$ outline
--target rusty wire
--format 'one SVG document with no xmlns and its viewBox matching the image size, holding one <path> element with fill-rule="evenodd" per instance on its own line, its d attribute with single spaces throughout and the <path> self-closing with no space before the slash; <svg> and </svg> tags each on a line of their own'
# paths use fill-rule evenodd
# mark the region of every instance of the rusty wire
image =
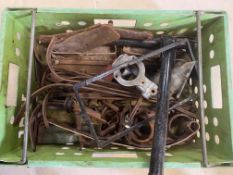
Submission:
<svg viewBox="0 0 233 175">
<path fill-rule="evenodd" d="M 37 65 L 40 69 L 38 79 L 39 88 L 31 95 L 31 100 L 33 101 L 32 110 L 29 123 L 29 133 L 32 150 L 35 151 L 38 143 L 38 137 L 45 137 L 45 135 L 38 135 L 39 131 L 53 127 L 57 127 L 62 130 L 75 134 L 78 138 L 80 147 L 105 147 L 110 144 L 125 147 L 132 147 L 138 149 L 150 149 L 153 137 L 155 112 L 155 105 L 158 101 L 156 96 L 149 99 L 144 99 L 139 90 L 133 87 L 125 87 L 114 82 L 112 75 L 94 82 L 88 86 L 82 87 L 79 92 L 92 126 L 88 125 L 84 118 L 82 118 L 83 112 L 80 105 L 77 101 L 73 88 L 74 84 L 81 82 L 96 75 L 102 67 L 98 67 L 98 65 L 93 59 L 91 63 L 92 67 L 91 71 L 69 70 L 66 65 L 71 63 L 79 66 L 80 60 L 90 58 L 87 56 L 95 56 L 104 61 L 106 55 L 111 55 L 112 63 L 116 58 L 119 51 L 103 54 L 95 53 L 65 52 L 57 51 L 64 41 L 68 38 L 83 32 L 98 28 L 99 25 L 86 29 L 69 33 L 65 33 L 53 35 L 43 35 L 39 36 L 39 41 L 34 50 Z M 183 102 L 170 97 L 170 111 L 168 125 L 168 130 L 167 147 L 183 144 L 190 142 L 195 136 L 200 127 L 197 121 L 198 117 L 193 109 L 192 98 Z M 151 33 L 135 31 L 129 35 L 131 31 L 125 30 L 116 30 L 122 36 L 137 37 L 140 39 L 151 39 Z M 16 126 L 24 116 L 25 103 L 23 103 L 16 116 L 14 123 Z M 173 130 L 173 125 L 180 122 L 184 124 L 179 126 L 179 134 Z M 102 71 L 111 69 L 111 62 L 106 63 Z M 90 131 L 90 126 L 95 130 L 96 137 Z M 100 142 L 96 145 L 94 141 L 97 137 Z M 59 113 L 64 114 L 63 118 L 59 118 Z M 118 47 L 114 46 L 115 50 L 120 50 Z M 57 59 L 61 65 L 57 66 Z M 85 65 L 89 63 L 86 59 Z"/>
</svg>

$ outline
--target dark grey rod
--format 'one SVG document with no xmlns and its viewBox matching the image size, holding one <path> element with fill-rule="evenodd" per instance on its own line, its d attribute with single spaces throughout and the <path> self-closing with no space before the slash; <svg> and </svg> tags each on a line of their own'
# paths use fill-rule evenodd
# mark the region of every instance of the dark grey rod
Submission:
<svg viewBox="0 0 233 175">
<path fill-rule="evenodd" d="M 171 51 L 167 51 L 162 54 L 162 62 L 160 74 L 159 93 L 159 97 L 154 126 L 154 135 L 152 145 L 151 158 L 150 160 L 149 175 L 163 175 L 164 167 L 164 161 L 165 149 L 167 134 L 167 126 L 169 102 L 169 85 L 171 77 L 171 73 L 172 61 L 174 60 L 175 52 L 174 50 L 169 50 Z M 171 42 L 170 38 L 164 40 L 164 44 L 167 44 L 167 42 Z"/>
<path fill-rule="evenodd" d="M 21 163 L 23 164 L 27 163 L 27 155 L 28 137 L 28 133 L 29 127 L 28 123 L 29 123 L 30 105 L 31 87 L 32 72 L 33 60 L 33 52 L 35 37 L 35 31 L 36 15 L 36 11 L 34 8 L 32 11 L 31 32 L 30 35 L 30 43 L 29 54 L 28 69 L 27 84 L 26 101 L 26 106 L 24 122 L 24 137 L 22 154 L 22 158 Z"/>
<path fill-rule="evenodd" d="M 203 84 L 203 66 L 202 49 L 202 41 L 201 24 L 201 13 L 200 11 L 196 11 L 196 17 L 197 33 L 198 51 L 198 65 L 199 83 L 199 108 L 201 129 L 201 134 L 202 152 L 202 163 L 204 167 L 207 167 L 208 165 L 207 150 L 205 136 L 206 131 L 205 130 L 205 125 L 204 118 L 205 114 L 204 107 L 204 101 Z"/>
</svg>

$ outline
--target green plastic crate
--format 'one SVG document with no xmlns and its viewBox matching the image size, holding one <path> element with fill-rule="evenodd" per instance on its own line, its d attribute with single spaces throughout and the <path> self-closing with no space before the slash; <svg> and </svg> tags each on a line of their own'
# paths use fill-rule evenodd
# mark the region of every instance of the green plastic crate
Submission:
<svg viewBox="0 0 233 175">
<path fill-rule="evenodd" d="M 209 163 L 225 163 L 232 162 L 233 158 L 233 118 L 231 78 L 229 44 L 229 39 L 227 27 L 227 15 L 223 12 L 206 12 L 201 15 L 202 27 L 203 57 L 204 99 L 207 147 Z M 29 9 L 8 9 L 3 12 L 0 37 L 0 118 L 0 160 L 7 162 L 16 162 L 21 160 L 23 126 L 16 127 L 11 124 L 19 106 L 26 95 L 27 69 L 30 38 L 31 12 Z M 195 13 L 191 11 L 118 10 L 96 10 L 91 9 L 87 10 L 75 9 L 37 9 L 36 22 L 36 35 L 43 34 L 49 34 L 82 28 L 94 24 L 94 19 L 114 19 L 120 21 L 119 25 L 132 25 L 128 27 L 153 31 L 155 35 L 164 34 L 192 36 L 196 36 L 196 24 Z M 107 150 L 87 149 L 81 151 L 76 147 L 69 144 L 65 146 L 55 146 L 51 145 L 43 146 L 38 146 L 37 152 L 31 152 L 30 147 L 28 150 L 28 166 L 76 166 L 109 167 L 148 167 L 148 163 L 150 158 L 149 151 L 142 151 L 113 147 Z M 201 155 L 201 145 L 200 138 L 196 138 L 192 143 L 170 149 L 167 152 L 165 167 L 200 167 L 202 158 Z M 198 86 L 195 80 L 189 80 L 189 84 L 193 84 L 194 92 L 198 93 Z M 36 82 L 32 79 L 33 87 L 35 90 Z"/>
</svg>

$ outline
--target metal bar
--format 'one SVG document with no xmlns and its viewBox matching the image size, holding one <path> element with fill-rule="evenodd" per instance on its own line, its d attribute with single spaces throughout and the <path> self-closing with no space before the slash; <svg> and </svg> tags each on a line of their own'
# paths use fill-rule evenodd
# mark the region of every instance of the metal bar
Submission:
<svg viewBox="0 0 233 175">
<path fill-rule="evenodd" d="M 30 41 L 29 56 L 28 69 L 27 84 L 26 101 L 25 117 L 24 122 L 24 138 L 22 154 L 22 158 L 21 163 L 23 164 L 27 163 L 27 154 L 28 138 L 29 122 L 30 106 L 31 88 L 32 71 L 33 59 L 33 52 L 35 37 L 35 31 L 36 15 L 36 11 L 34 8 L 32 11 L 31 32 L 30 35 Z"/>
<path fill-rule="evenodd" d="M 96 142 L 98 148 L 99 146 L 99 140 L 94 127 L 90 118 L 85 109 L 85 106 L 79 94 L 79 90 L 76 89 L 75 91 L 75 95 L 78 102 L 80 106 L 81 111 L 80 114 L 87 124 L 89 125 L 90 131 L 92 135 Z"/>
<path fill-rule="evenodd" d="M 199 110 L 200 116 L 201 134 L 202 152 L 202 162 L 203 166 L 207 167 L 208 165 L 207 150 L 205 136 L 206 131 L 205 130 L 204 115 L 205 117 L 204 108 L 204 101 L 203 84 L 203 68 L 202 63 L 203 65 L 202 50 L 202 41 L 201 24 L 201 13 L 200 11 L 196 11 L 196 18 L 197 32 L 198 50 L 198 65 L 199 83 Z"/>
<path fill-rule="evenodd" d="M 192 48 L 190 43 L 188 39 L 187 38 L 187 42 L 186 42 L 188 49 L 189 52 L 191 57 L 191 60 L 196 62 L 197 61 L 195 58 L 195 56 L 194 56 Z M 197 62 L 195 65 L 195 70 L 198 76 L 198 67 Z"/>
<path fill-rule="evenodd" d="M 137 40 L 121 39 L 118 40 L 112 43 L 118 46 L 125 46 L 136 47 L 143 48 L 154 49 L 160 45 L 161 39 L 162 38 L 155 38 L 157 39 L 150 40 L 146 41 L 148 40 L 141 41 Z"/>
<path fill-rule="evenodd" d="M 75 84 L 74 86 L 74 90 L 79 89 L 83 87 L 87 86 L 92 83 L 101 79 L 102 79 L 115 72 L 115 71 L 128 66 L 128 65 L 132 65 L 145 60 L 152 58 L 157 55 L 168 50 L 173 49 L 179 46 L 183 46 L 187 43 L 186 42 L 185 40 L 180 40 L 178 41 L 173 43 L 165 46 L 161 48 L 160 48 L 142 56 L 137 59 L 132 59 L 134 60 L 127 61 L 121 64 L 116 66 L 111 69 L 100 74 L 83 81 Z"/>
<path fill-rule="evenodd" d="M 144 60 L 146 60 L 154 57 L 154 56 L 169 50 L 176 48 L 176 47 L 185 46 L 186 42 L 185 40 L 181 40 L 177 41 L 173 41 L 172 43 L 168 43 L 163 46 L 165 47 L 160 48 L 142 56 L 137 59 L 125 62 L 122 64 L 116 66 L 111 69 L 100 74 L 90 78 L 81 82 L 76 83 L 73 88 L 76 95 L 76 98 L 81 106 L 82 102 L 83 104 L 82 100 L 79 95 L 79 89 L 83 87 L 87 86 L 96 81 L 100 80 L 109 75 L 115 72 L 115 71 L 125 67 L 129 65 L 135 64 Z M 100 141 L 97 136 L 95 138 L 96 141 L 98 146 L 103 147 L 118 139 L 127 134 L 127 133 L 140 126 L 141 124 L 140 125 L 138 124 L 139 125 L 130 128 L 126 130 L 111 137 L 111 138 L 104 142 L 105 141 Z M 93 136 L 96 135 L 96 134 L 91 125 L 91 123 L 86 120 L 91 128 L 91 132 Z M 84 105 L 83 108 L 82 113 L 83 117 L 89 117 L 85 110 L 85 109 Z"/>
<path fill-rule="evenodd" d="M 189 97 L 182 100 L 178 102 L 169 108 L 169 112 L 170 111 L 178 107 L 183 105 L 188 102 L 191 101 L 195 100 L 197 97 L 193 95 L 189 96 Z"/>
<path fill-rule="evenodd" d="M 174 50 L 169 50 L 171 51 L 167 51 L 162 54 L 162 64 L 160 74 L 160 81 L 159 92 L 160 97 L 159 99 L 156 113 L 154 134 L 152 145 L 151 158 L 150 162 L 149 175 L 161 175 L 163 174 L 164 164 L 165 150 L 167 134 L 167 122 L 168 118 L 169 96 L 169 85 L 171 76 L 171 72 L 172 62 L 174 60 L 175 52 Z M 165 38 L 164 40 L 164 44 L 170 43 L 172 42 L 172 38 Z"/>
<path fill-rule="evenodd" d="M 113 142 L 116 141 L 125 136 L 130 132 L 136 129 L 141 127 L 147 123 L 148 122 L 154 120 L 154 118 L 148 118 L 146 119 L 145 119 L 135 124 L 129 128 L 117 133 L 109 138 L 105 141 L 101 141 L 100 146 L 102 148 L 107 146 Z"/>
<path fill-rule="evenodd" d="M 88 124 L 90 128 L 91 133 L 95 139 L 98 147 L 103 147 L 109 144 L 113 141 L 118 139 L 122 137 L 129 132 L 135 128 L 133 127 L 121 133 L 115 135 L 109 139 L 105 142 L 101 141 L 99 141 L 98 136 L 97 136 L 93 126 L 88 115 L 85 110 L 85 105 L 84 107 L 81 97 L 80 99 L 79 90 L 81 88 L 87 86 L 92 83 L 101 79 L 115 72 L 115 71 L 120 69 L 129 65 L 135 64 L 144 60 L 154 57 L 154 56 L 171 49 L 175 48 L 179 46 L 185 45 L 186 42 L 182 40 L 180 41 L 174 42 L 170 44 L 170 43 L 159 49 L 153 51 L 147 54 L 142 56 L 137 59 L 132 60 L 116 66 L 111 69 L 100 74 L 83 81 L 75 84 L 73 88 L 75 93 L 76 98 L 80 105 L 81 110 L 82 110 L 81 114 Z"/>
</svg>

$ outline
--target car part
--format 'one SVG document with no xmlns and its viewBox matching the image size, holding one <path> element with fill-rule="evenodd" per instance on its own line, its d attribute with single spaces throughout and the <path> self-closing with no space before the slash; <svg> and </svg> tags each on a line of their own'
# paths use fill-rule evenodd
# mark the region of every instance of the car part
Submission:
<svg viewBox="0 0 233 175">
<path fill-rule="evenodd" d="M 136 66 L 129 66 L 125 68 L 118 70 L 113 73 L 115 80 L 120 84 L 124 86 L 137 86 L 137 88 L 141 91 L 144 98 L 148 99 L 152 96 L 155 96 L 157 93 L 157 85 L 148 79 L 145 75 L 145 67 L 143 63 L 141 62 L 137 63 L 136 62 Z M 134 56 L 129 56 L 125 54 L 124 55 L 120 55 L 114 62 L 112 67 L 125 63 L 123 62 L 130 61 L 138 58 Z"/>
</svg>

